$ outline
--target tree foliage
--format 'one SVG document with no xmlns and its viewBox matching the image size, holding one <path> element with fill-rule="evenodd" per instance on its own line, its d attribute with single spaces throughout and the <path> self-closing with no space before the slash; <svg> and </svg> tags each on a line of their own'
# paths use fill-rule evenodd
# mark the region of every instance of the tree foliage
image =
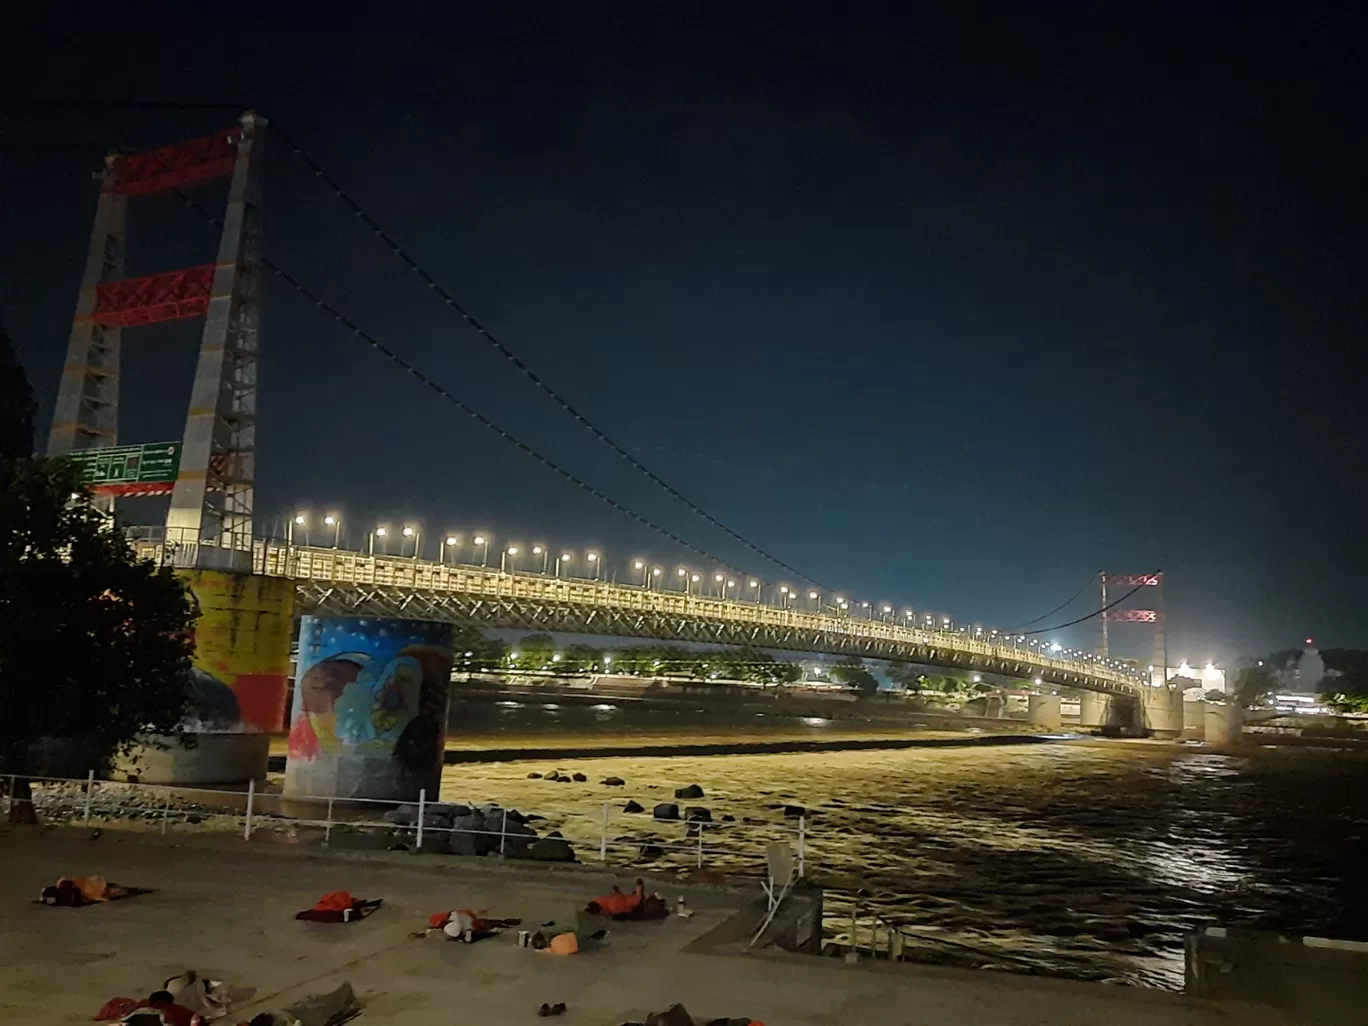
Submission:
<svg viewBox="0 0 1368 1026">
<path fill-rule="evenodd" d="M 0 461 L 21 459 L 31 455 L 33 444 L 35 404 L 26 376 L 14 353 L 4 327 L 0 324 Z"/>
<path fill-rule="evenodd" d="M 863 694 L 872 694 L 878 690 L 878 681 L 865 666 L 862 659 L 854 658 L 840 661 L 832 666 L 829 675 L 832 681 L 854 688 Z"/>
<path fill-rule="evenodd" d="M 1262 664 L 1242 666 L 1236 673 L 1231 692 L 1236 703 L 1245 708 L 1252 708 L 1260 704 L 1276 689 L 1277 681 L 1273 673 L 1268 666 Z"/>
<path fill-rule="evenodd" d="M 0 452 L 0 710 L 0 773 L 25 774 L 34 745 L 41 739 L 72 742 L 101 759 L 129 746 L 141 732 L 176 733 L 185 712 L 190 672 L 192 609 L 186 589 L 171 571 L 138 559 L 114 524 L 87 502 L 76 468 L 67 460 L 31 458 L 26 450 Z M 7 392 L 0 401 L 0 438 L 17 438 L 26 428 L 14 422 L 13 411 L 32 420 L 28 385 L 21 372 L 3 385 Z"/>
</svg>

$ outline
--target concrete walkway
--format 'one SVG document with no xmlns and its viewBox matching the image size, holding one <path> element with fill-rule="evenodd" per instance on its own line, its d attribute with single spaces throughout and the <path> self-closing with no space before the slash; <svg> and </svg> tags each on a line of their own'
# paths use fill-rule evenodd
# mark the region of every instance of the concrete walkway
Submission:
<svg viewBox="0 0 1368 1026">
<path fill-rule="evenodd" d="M 104 1001 L 116 995 L 141 996 L 188 967 L 257 989 L 257 998 L 224 1021 L 231 1024 L 350 979 L 366 1006 L 358 1025 L 535 1024 L 540 1002 L 566 1002 L 566 1026 L 617 1026 L 682 1000 L 697 1020 L 748 1015 L 771 1026 L 992 1026 L 1015 1024 L 1145 1026 L 1284 1023 L 1268 1009 L 1213 1007 L 1167 993 L 1001 974 L 903 965 L 845 966 L 837 960 L 777 953 L 745 954 L 726 927 L 741 899 L 722 887 L 659 885 L 671 901 L 682 892 L 698 910 L 693 919 L 614 925 L 604 948 L 567 959 L 517 947 L 510 933 L 472 946 L 412 937 L 431 913 L 455 907 L 488 908 L 495 917 L 519 917 L 534 929 L 547 920 L 572 923 L 575 909 L 608 886 L 612 876 L 578 867 L 556 869 L 383 853 L 306 853 L 290 849 L 248 849 L 222 838 L 135 838 L 108 833 L 94 842 L 79 831 L 0 830 L 0 1022 L 16 1025 L 88 1022 Z M 59 876 L 91 873 L 158 892 L 129 900 L 81 909 L 55 909 L 32 903 L 41 888 Z M 347 926 L 297 923 L 291 915 L 333 888 L 385 899 L 385 907 L 368 920 Z"/>
</svg>

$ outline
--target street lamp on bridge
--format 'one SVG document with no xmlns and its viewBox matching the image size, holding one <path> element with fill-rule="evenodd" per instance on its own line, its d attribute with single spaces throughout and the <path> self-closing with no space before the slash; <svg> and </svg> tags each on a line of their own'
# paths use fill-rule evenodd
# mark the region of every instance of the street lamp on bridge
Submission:
<svg viewBox="0 0 1368 1026">
<path fill-rule="evenodd" d="M 586 560 L 590 565 L 593 571 L 593 580 L 600 580 L 600 571 L 601 559 L 599 553 L 592 551 L 586 552 Z"/>
<path fill-rule="evenodd" d="M 633 569 L 641 574 L 641 586 L 646 589 L 649 584 L 649 570 L 644 560 L 636 559 L 633 563 Z"/>
<path fill-rule="evenodd" d="M 780 589 L 781 603 L 781 607 L 787 609 L 789 605 L 790 597 L 794 594 L 788 586 L 781 586 Z"/>
<path fill-rule="evenodd" d="M 387 536 L 388 530 L 387 525 L 378 525 L 368 534 L 368 555 L 374 556 L 375 540 L 378 537 L 383 539 Z"/>
<path fill-rule="evenodd" d="M 748 588 L 755 591 L 755 598 L 756 604 L 759 604 L 761 596 L 760 591 L 760 582 L 756 579 L 748 579 Z"/>
<path fill-rule="evenodd" d="M 329 513 L 323 519 L 324 525 L 333 528 L 334 533 L 333 548 L 335 549 L 339 548 L 341 519 L 340 515 Z"/>
<path fill-rule="evenodd" d="M 294 542 L 294 530 L 296 526 L 307 528 L 307 515 L 301 512 L 296 514 L 287 521 L 287 547 L 293 546 Z M 305 536 L 305 544 L 308 545 L 307 530 Z"/>
<path fill-rule="evenodd" d="M 412 538 L 414 547 L 412 559 L 417 560 L 420 555 L 421 533 L 420 529 L 410 525 L 405 525 L 402 530 L 402 536 L 406 538 Z M 401 556 L 402 554 L 402 542 L 401 544 Z"/>
<path fill-rule="evenodd" d="M 726 593 L 726 578 L 725 574 L 719 573 L 715 573 L 713 579 L 717 588 L 719 598 L 725 599 Z"/>
<path fill-rule="evenodd" d="M 478 534 L 471 540 L 474 546 L 481 548 L 481 567 L 486 567 L 487 563 L 488 543 L 489 539 L 483 534 Z"/>
<path fill-rule="evenodd" d="M 507 572 L 507 558 L 512 557 L 516 558 L 520 551 L 519 547 L 515 545 L 511 545 L 501 551 L 500 573 Z"/>
<path fill-rule="evenodd" d="M 659 584 L 662 577 L 663 577 L 664 573 L 663 567 L 659 566 L 656 566 L 651 569 L 651 576 L 654 583 Z"/>
<path fill-rule="evenodd" d="M 455 535 L 447 535 L 439 549 L 439 563 L 444 563 L 447 549 L 456 550 L 460 544 L 460 538 Z M 453 550 L 453 564 L 457 561 L 457 554 Z"/>
<path fill-rule="evenodd" d="M 534 556 L 540 556 L 542 560 L 541 571 L 542 575 L 547 572 L 549 555 L 547 547 L 541 544 L 534 544 L 531 551 Z"/>
</svg>

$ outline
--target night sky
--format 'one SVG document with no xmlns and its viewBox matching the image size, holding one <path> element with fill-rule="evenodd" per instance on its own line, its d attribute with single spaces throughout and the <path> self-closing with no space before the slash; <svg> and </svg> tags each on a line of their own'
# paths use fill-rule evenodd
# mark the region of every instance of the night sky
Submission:
<svg viewBox="0 0 1368 1026">
<path fill-rule="evenodd" d="M 253 105 L 301 142 L 426 267 L 548 381 L 653 470 L 753 541 L 848 595 L 1008 628 L 1060 604 L 1097 572 L 1167 571 L 1172 659 L 1229 661 L 1301 643 L 1367 646 L 1363 381 L 1356 358 L 1368 329 L 1362 27 L 1345 5 L 1038 3 L 523 4 L 438 2 L 377 5 L 363 18 L 346 6 L 294 5 L 44 5 L 33 41 L 0 72 L 0 311 L 39 394 L 44 440 L 95 204 L 90 174 L 108 148 L 145 149 L 230 125 L 234 110 L 109 109 L 122 102 Z M 342 508 L 354 546 L 366 524 L 421 519 L 429 536 L 484 527 L 499 541 L 602 548 L 621 579 L 633 557 L 713 568 L 573 489 L 432 395 L 276 283 L 264 296 L 257 510 L 265 528 L 296 508 Z M 470 403 L 608 493 L 746 572 L 791 580 L 679 507 L 568 419 L 379 247 L 273 137 L 266 183 L 267 253 Z M 125 332 L 121 442 L 180 437 L 200 325 L 190 321 Z M 215 235 L 169 196 L 130 204 L 130 275 L 212 260 Z M 1140 627 L 1116 626 L 1113 651 L 1147 657 L 1149 637 Z M 1092 647 L 1096 622 L 1059 633 L 1064 643 Z M 1090 591 L 1051 622 L 1091 612 Z"/>
</svg>

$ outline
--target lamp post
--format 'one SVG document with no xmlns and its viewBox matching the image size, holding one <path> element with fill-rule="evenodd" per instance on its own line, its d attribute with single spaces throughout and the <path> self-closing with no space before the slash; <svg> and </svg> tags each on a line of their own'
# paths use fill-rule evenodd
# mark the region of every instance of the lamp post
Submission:
<svg viewBox="0 0 1368 1026">
<path fill-rule="evenodd" d="M 725 583 L 724 588 L 723 599 L 726 600 L 728 590 L 734 590 L 737 586 L 736 580 L 729 578 Z"/>
<path fill-rule="evenodd" d="M 339 548 L 341 519 L 339 515 L 333 514 L 328 514 L 322 519 L 325 526 L 332 527 L 334 532 L 334 538 L 332 547 L 335 549 Z"/>
<path fill-rule="evenodd" d="M 787 609 L 791 593 L 790 589 L 786 586 L 781 586 L 780 590 L 781 600 L 781 607 Z"/>
<path fill-rule="evenodd" d="M 473 545 L 481 549 L 481 567 L 487 567 L 488 538 L 480 533 L 472 539 Z"/>
<path fill-rule="evenodd" d="M 755 592 L 755 601 L 757 605 L 760 603 L 760 582 L 756 579 L 749 579 L 747 587 Z"/>
<path fill-rule="evenodd" d="M 412 559 L 417 560 L 420 554 L 421 533 L 419 529 L 410 525 L 406 525 L 402 530 L 402 536 L 406 538 L 412 538 L 414 547 Z M 401 544 L 401 556 L 402 554 L 402 542 Z"/>
<path fill-rule="evenodd" d="M 573 560 L 573 555 L 568 552 L 562 552 L 558 558 L 555 565 L 555 577 L 559 578 L 561 575 L 562 566 L 569 563 Z"/>
<path fill-rule="evenodd" d="M 601 561 L 600 556 L 597 552 L 593 551 L 586 552 L 586 561 L 591 565 L 593 572 L 593 580 L 599 580 L 600 574 L 600 565 Z"/>
<path fill-rule="evenodd" d="M 892 609 L 891 605 L 885 604 L 882 608 L 882 612 L 881 621 L 886 622 L 886 618 L 892 613 Z"/>
<path fill-rule="evenodd" d="M 642 574 L 641 586 L 644 588 L 648 587 L 649 576 L 649 572 L 645 562 L 638 559 L 633 562 L 633 569 Z"/>
<path fill-rule="evenodd" d="M 813 611 L 819 614 L 821 613 L 820 594 L 815 590 L 810 590 L 808 594 L 808 598 L 813 604 Z"/>
<path fill-rule="evenodd" d="M 546 546 L 541 544 L 534 544 L 531 551 L 534 556 L 540 556 L 542 560 L 541 568 L 540 572 L 544 575 L 547 571 L 549 554 Z"/>
<path fill-rule="evenodd" d="M 719 598 L 725 598 L 725 583 L 726 579 L 724 574 L 719 573 L 715 573 L 713 579 L 716 586 Z"/>
<path fill-rule="evenodd" d="M 294 529 L 296 526 L 307 527 L 307 516 L 303 513 L 297 513 L 287 521 L 287 548 L 293 547 L 294 541 Z M 307 545 L 307 533 L 305 544 Z"/>
<path fill-rule="evenodd" d="M 443 543 L 439 548 L 439 563 L 445 562 L 445 554 L 448 549 L 456 549 L 460 543 L 459 537 L 454 535 L 447 535 Z M 456 562 L 455 554 L 453 551 L 453 563 Z"/>
<path fill-rule="evenodd" d="M 656 566 L 651 569 L 651 575 L 652 583 L 658 586 L 664 573 L 663 568 L 664 567 Z"/>
<path fill-rule="evenodd" d="M 676 574 L 680 580 L 682 589 L 687 596 L 688 590 L 688 571 L 685 567 L 677 567 Z"/>
<path fill-rule="evenodd" d="M 847 608 L 847 602 L 842 596 L 838 595 L 833 597 L 837 616 L 841 615 L 841 612 Z"/>
<path fill-rule="evenodd" d="M 507 561 L 508 557 L 516 558 L 520 551 L 518 546 L 514 545 L 507 547 L 501 551 L 500 572 L 504 573 L 508 572 L 507 567 Z"/>
<path fill-rule="evenodd" d="M 382 539 L 386 537 L 388 530 L 386 525 L 379 525 L 370 532 L 368 538 L 368 555 L 374 556 L 374 551 L 375 539 L 378 537 Z"/>
</svg>

